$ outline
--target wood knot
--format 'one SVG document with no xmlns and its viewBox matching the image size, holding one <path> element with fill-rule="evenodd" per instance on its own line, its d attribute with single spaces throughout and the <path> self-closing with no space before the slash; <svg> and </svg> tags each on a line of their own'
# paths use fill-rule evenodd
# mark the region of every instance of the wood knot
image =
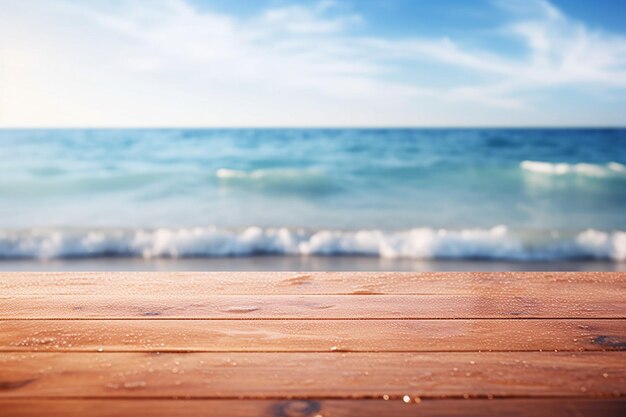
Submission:
<svg viewBox="0 0 626 417">
<path fill-rule="evenodd" d="M 272 416 L 279 417 L 312 417 L 320 413 L 321 408 L 321 404 L 317 401 L 293 400 L 295 401 L 288 401 L 275 404 L 272 408 Z"/>
<path fill-rule="evenodd" d="M 0 390 L 6 390 L 17 389 L 25 386 L 35 381 L 34 377 L 33 379 L 20 380 L 14 381 L 0 381 Z"/>
</svg>

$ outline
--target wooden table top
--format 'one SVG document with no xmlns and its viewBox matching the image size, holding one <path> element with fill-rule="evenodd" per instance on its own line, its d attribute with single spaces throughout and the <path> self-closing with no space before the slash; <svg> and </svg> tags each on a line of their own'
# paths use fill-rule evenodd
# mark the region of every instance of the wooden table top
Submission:
<svg viewBox="0 0 626 417">
<path fill-rule="evenodd" d="M 626 416 L 626 273 L 232 273 L 123 273 L 0 273 L 0 416 L 280 416 L 321 417 L 354 416 L 551 416 Z"/>
</svg>

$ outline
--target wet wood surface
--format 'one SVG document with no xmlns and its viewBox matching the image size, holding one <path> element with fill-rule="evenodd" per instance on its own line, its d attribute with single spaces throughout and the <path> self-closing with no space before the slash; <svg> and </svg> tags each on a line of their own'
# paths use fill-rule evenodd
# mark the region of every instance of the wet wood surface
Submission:
<svg viewBox="0 0 626 417">
<path fill-rule="evenodd" d="M 507 294 L 514 296 L 528 295 L 538 297 L 553 295 L 565 295 L 576 298 L 595 297 L 626 291 L 626 274 L 619 272 L 428 272 L 421 273 L 371 272 L 308 272 L 304 273 L 284 272 L 54 272 L 47 273 L 26 272 L 0 273 L 0 293 L 2 297 L 47 295 L 123 295 L 150 296 L 159 295 L 192 296 L 201 294 L 208 295 L 345 295 L 391 294 L 428 295 Z"/>
<path fill-rule="evenodd" d="M 624 322 L 620 320 L 578 320 L 574 319 L 540 320 L 522 319 L 508 320 L 310 320 L 170 320 L 0 320 L 0 351 L 75 351 L 96 352 L 104 347 L 109 352 L 191 351 L 206 352 L 325 352 L 333 350 L 352 352 L 422 352 L 531 351 L 598 351 L 623 349 L 626 342 L 624 335 Z"/>
<path fill-rule="evenodd" d="M 603 298 L 580 295 L 565 297 L 554 296 L 549 294 L 513 296 L 498 294 L 440 295 L 231 295 L 174 295 L 170 293 L 137 296 L 128 293 L 117 295 L 90 295 L 16 296 L 0 299 L 0 319 L 26 318 L 41 319 L 135 319 L 139 318 L 234 319 L 403 319 L 524 318 L 626 318 L 626 299 L 614 291 Z"/>
<path fill-rule="evenodd" d="M 12 383 L 17 389 L 0 391 L 0 396 L 53 397 L 133 397 L 246 398 L 255 399 L 289 397 L 336 399 L 345 398 L 382 398 L 386 395 L 399 400 L 405 395 L 428 398 L 445 397 L 478 397 L 579 396 L 581 392 L 594 396 L 625 396 L 626 369 L 623 355 L 610 352 L 594 352 L 564 353 L 559 352 L 469 353 L 345 353 L 335 352 L 313 353 L 108 353 L 34 353 L 0 354 L 0 366 L 4 373 L 12 375 Z"/>
<path fill-rule="evenodd" d="M 148 415 L 257 416 L 506 415 L 625 416 L 626 410 L 626 273 L 287 273 L 0 273 L 0 416 Z"/>
</svg>

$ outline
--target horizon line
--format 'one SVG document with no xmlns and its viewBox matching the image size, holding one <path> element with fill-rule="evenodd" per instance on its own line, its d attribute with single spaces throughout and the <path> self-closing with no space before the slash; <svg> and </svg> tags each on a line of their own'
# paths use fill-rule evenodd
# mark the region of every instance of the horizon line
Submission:
<svg viewBox="0 0 626 417">
<path fill-rule="evenodd" d="M 423 129 L 442 130 L 447 129 L 451 130 L 474 129 L 491 129 L 495 130 L 502 129 L 526 130 L 553 129 L 579 129 L 583 130 L 602 129 L 626 129 L 626 125 L 455 125 L 451 126 L 441 125 L 421 125 L 369 126 L 349 125 L 331 126 L 333 125 L 317 126 L 240 126 L 230 125 L 222 126 L 182 125 L 180 126 L 36 126 L 32 127 L 24 126 L 0 126 L 0 131 L 15 130 L 179 130 L 183 129 L 196 130 L 316 130 L 414 130 Z"/>
</svg>

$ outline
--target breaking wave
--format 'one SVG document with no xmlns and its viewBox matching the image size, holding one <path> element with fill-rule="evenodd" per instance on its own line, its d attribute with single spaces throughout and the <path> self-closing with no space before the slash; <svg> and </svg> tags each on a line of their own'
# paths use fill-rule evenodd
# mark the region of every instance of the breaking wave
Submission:
<svg viewBox="0 0 626 417">
<path fill-rule="evenodd" d="M 214 173 L 220 185 L 225 186 L 237 187 L 269 191 L 293 193 L 326 193 L 335 191 L 337 187 L 333 184 L 332 179 L 320 171 L 312 169 L 298 169 L 294 168 L 270 169 L 260 169 L 248 171 L 220 168 Z"/>
<path fill-rule="evenodd" d="M 421 228 L 399 231 L 364 230 L 354 231 L 248 227 L 241 230 L 235 230 L 206 227 L 171 229 L 105 229 L 83 230 L 66 229 L 8 230 L 0 231 L 0 258 L 52 259 L 56 258 L 127 257 L 158 258 L 275 255 L 314 256 L 355 255 L 391 258 L 442 259 L 538 260 L 595 259 L 626 261 L 626 231 L 602 231 L 591 229 L 575 233 L 543 232 L 512 232 L 502 225 L 489 229 L 474 229 L 456 230 Z"/>
<path fill-rule="evenodd" d="M 562 175 L 573 174 L 592 177 L 626 176 L 626 166 L 616 162 L 612 162 L 605 164 L 600 164 L 578 163 L 574 164 L 564 163 L 555 163 L 525 160 L 520 163 L 520 167 L 524 170 L 535 173 L 550 175 Z"/>
</svg>

